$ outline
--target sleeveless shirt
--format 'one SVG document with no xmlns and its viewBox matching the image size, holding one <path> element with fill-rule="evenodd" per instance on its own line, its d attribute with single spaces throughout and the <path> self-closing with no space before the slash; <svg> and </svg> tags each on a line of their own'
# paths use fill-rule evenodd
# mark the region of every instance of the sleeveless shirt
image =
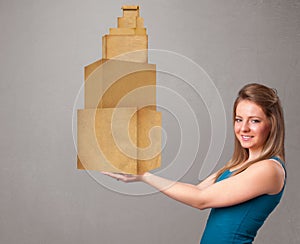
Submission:
<svg viewBox="0 0 300 244">
<path fill-rule="evenodd" d="M 270 195 L 266 194 L 262 195 L 239 204 L 227 207 L 216 208 L 212 208 L 209 216 L 207 222 L 200 244 L 233 244 L 252 243 L 256 235 L 258 230 L 262 225 L 268 216 L 280 202 L 285 186 L 285 180 L 282 190 L 277 194 Z M 217 182 L 230 177 L 233 172 L 226 170 L 217 180 Z M 283 162 L 277 157 L 273 157 L 270 159 L 274 159 L 280 162 L 285 172 L 285 178 L 286 180 L 286 170 Z"/>
</svg>

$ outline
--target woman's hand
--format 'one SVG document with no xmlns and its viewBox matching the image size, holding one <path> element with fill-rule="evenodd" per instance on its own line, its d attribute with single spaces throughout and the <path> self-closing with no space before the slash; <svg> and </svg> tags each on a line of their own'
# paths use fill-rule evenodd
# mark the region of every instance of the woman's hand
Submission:
<svg viewBox="0 0 300 244">
<path fill-rule="evenodd" d="M 143 177 L 143 175 L 136 175 L 130 174 L 116 173 L 106 172 L 102 172 L 103 174 L 111 177 L 119 181 L 119 180 L 127 183 L 131 182 L 135 182 L 142 181 Z"/>
</svg>

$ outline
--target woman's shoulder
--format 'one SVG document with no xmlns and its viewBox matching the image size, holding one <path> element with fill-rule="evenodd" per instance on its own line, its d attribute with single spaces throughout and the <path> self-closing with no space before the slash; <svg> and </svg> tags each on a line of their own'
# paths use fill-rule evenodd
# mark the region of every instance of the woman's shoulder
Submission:
<svg viewBox="0 0 300 244">
<path fill-rule="evenodd" d="M 273 187 L 269 194 L 275 194 L 281 191 L 285 181 L 286 174 L 283 162 L 273 158 L 269 158 L 271 159 L 267 159 L 259 161 L 249 166 L 249 171 L 262 173 L 262 174 L 266 181 L 272 182 Z"/>
<path fill-rule="evenodd" d="M 282 160 L 277 157 L 273 157 L 271 158 L 262 160 L 255 163 L 249 166 L 249 169 L 253 169 L 258 170 L 258 169 L 270 172 L 270 173 L 279 174 L 283 174 L 285 173 L 284 164 Z"/>
<path fill-rule="evenodd" d="M 277 171 L 277 170 L 281 171 L 285 169 L 284 162 L 280 157 L 275 156 L 268 159 L 261 160 L 251 165 L 250 167 L 262 167 L 270 170 L 274 169 L 273 170 Z"/>
</svg>

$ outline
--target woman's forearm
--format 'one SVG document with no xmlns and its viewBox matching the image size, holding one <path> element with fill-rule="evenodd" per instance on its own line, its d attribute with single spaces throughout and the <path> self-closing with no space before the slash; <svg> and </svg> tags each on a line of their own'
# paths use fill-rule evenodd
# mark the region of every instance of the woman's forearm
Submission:
<svg viewBox="0 0 300 244">
<path fill-rule="evenodd" d="M 178 201 L 193 207 L 201 209 L 202 202 L 201 197 L 201 190 L 194 185 L 190 184 L 172 181 L 155 175 L 149 173 L 145 173 L 141 178 L 142 181 L 150 185 L 166 195 L 171 198 Z"/>
</svg>

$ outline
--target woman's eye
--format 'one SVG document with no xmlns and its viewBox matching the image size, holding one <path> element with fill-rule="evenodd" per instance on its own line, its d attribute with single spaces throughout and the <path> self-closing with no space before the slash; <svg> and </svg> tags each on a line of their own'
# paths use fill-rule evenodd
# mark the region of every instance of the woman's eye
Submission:
<svg viewBox="0 0 300 244">
<path fill-rule="evenodd" d="M 256 119 L 252 120 L 252 123 L 259 123 L 261 121 L 259 120 Z"/>
<path fill-rule="evenodd" d="M 236 118 L 235 121 L 238 122 L 242 122 L 242 119 Z"/>
</svg>

